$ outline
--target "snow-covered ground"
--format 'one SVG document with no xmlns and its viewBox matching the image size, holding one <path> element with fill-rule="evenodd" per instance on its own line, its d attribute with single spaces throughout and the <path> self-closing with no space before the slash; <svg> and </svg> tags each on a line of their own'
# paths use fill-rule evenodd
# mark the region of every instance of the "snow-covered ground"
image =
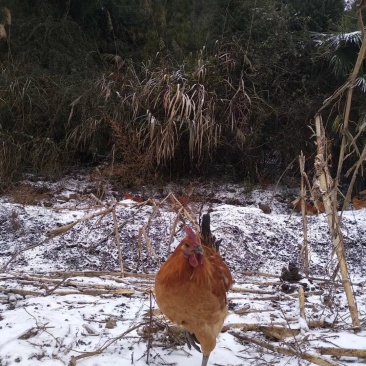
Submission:
<svg viewBox="0 0 366 366">
<path fill-rule="evenodd" d="M 300 247 L 303 241 L 302 216 L 290 209 L 290 203 L 297 193 L 297 189 L 282 187 L 250 190 L 240 185 L 205 184 L 178 186 L 173 184 L 157 190 L 145 188 L 142 193 L 149 200 L 147 204 L 124 199 L 120 192 L 114 192 L 109 185 L 88 180 L 84 175 L 73 175 L 57 183 L 43 182 L 29 183 L 0 198 L 0 366 L 65 365 L 95 366 L 104 365 L 201 365 L 201 354 L 185 347 L 180 330 L 168 324 L 158 310 L 153 297 L 154 273 L 183 237 L 178 211 L 188 225 L 188 215 L 195 219 L 210 209 L 211 228 L 217 239 L 222 239 L 220 251 L 233 273 L 235 284 L 229 295 L 229 312 L 224 329 L 209 360 L 209 365 L 305 365 L 320 361 L 325 365 L 363 365 L 366 360 L 358 357 L 321 355 L 320 347 L 366 349 L 366 272 L 364 252 L 366 248 L 366 209 L 355 211 L 351 207 L 343 213 L 342 220 L 348 263 L 361 321 L 361 332 L 353 332 L 345 294 L 339 277 L 331 281 L 336 263 L 324 214 L 308 217 L 308 237 L 310 252 L 310 279 L 302 280 L 306 297 L 305 308 L 307 323 L 300 316 L 298 293 L 299 284 L 285 284 L 279 280 L 282 268 L 292 262 L 301 266 Z M 124 273 L 122 278 L 112 211 L 116 213 Z M 291 327 L 295 333 L 285 336 L 273 336 L 273 326 Z M 258 342 L 292 351 L 285 355 L 263 347 Z M 187 213 L 171 197 L 164 200 L 171 191 L 186 204 Z M 271 213 L 265 214 L 259 207 L 264 204 L 271 206 Z"/>
</svg>

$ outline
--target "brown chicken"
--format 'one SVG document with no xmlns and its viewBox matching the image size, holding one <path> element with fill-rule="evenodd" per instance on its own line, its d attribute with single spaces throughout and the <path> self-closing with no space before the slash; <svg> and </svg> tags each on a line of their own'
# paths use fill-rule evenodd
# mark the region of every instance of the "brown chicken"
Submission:
<svg viewBox="0 0 366 366">
<path fill-rule="evenodd" d="M 202 245 L 200 237 L 194 233 L 192 229 L 184 226 L 186 236 L 177 247 L 173 253 L 161 267 L 156 276 L 155 285 L 156 300 L 160 309 L 171 321 L 184 327 L 187 345 L 191 350 L 192 346 L 200 352 L 199 343 L 203 354 L 202 366 L 206 366 L 211 352 L 216 347 L 216 338 L 221 331 L 224 320 L 227 315 L 227 301 L 226 294 L 232 285 L 233 280 L 229 269 L 215 249 Z"/>
</svg>

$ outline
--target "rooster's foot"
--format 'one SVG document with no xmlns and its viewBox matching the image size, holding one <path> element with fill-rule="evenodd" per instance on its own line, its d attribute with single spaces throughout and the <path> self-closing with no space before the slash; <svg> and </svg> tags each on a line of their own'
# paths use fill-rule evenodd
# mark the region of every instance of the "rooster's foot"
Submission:
<svg viewBox="0 0 366 366">
<path fill-rule="evenodd" d="M 201 350 L 199 346 L 198 347 L 199 342 L 194 334 L 192 334 L 185 330 L 184 332 L 186 343 L 189 349 L 191 349 L 192 345 L 198 352 L 201 352 Z"/>
</svg>

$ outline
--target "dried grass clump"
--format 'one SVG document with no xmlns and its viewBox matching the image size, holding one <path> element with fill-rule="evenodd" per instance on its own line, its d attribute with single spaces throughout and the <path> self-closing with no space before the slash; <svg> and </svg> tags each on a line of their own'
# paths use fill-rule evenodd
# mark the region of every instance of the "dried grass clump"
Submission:
<svg viewBox="0 0 366 366">
<path fill-rule="evenodd" d="M 140 71 L 132 64 L 125 61 L 123 72 L 102 77 L 96 85 L 99 90 L 99 98 L 104 101 L 106 114 L 104 117 L 112 128 L 116 146 L 123 157 L 123 163 L 130 161 L 134 164 L 138 163 L 143 171 L 150 170 L 156 167 L 172 166 L 175 162 L 184 160 L 186 165 L 199 166 L 211 160 L 219 147 L 225 146 L 231 149 L 243 149 L 244 145 L 253 143 L 248 137 L 253 135 L 253 130 L 250 124 L 252 102 L 241 75 L 235 70 L 236 62 L 227 56 L 224 61 L 220 58 L 207 56 L 207 61 L 200 52 L 195 60 L 190 60 L 192 70 L 188 72 L 168 66 L 166 68 L 145 66 Z M 116 69 L 122 70 L 116 55 L 103 58 L 116 63 Z M 236 74 L 229 78 L 230 73 Z M 84 134 L 78 132 L 75 136 Z"/>
<path fill-rule="evenodd" d="M 55 178 L 60 177 L 63 170 L 63 166 L 66 160 L 67 152 L 62 146 L 58 144 L 50 138 L 34 138 L 33 140 L 25 145 L 26 149 L 29 153 L 27 161 L 34 170 L 43 175 L 49 178 Z M 26 159 L 25 155 L 23 158 Z"/>
<path fill-rule="evenodd" d="M 158 178 L 158 174 L 154 168 L 154 160 L 152 154 L 148 151 L 144 151 L 139 141 L 139 136 L 126 124 L 122 124 L 113 119 L 108 119 L 113 131 L 118 152 L 115 164 L 105 168 L 102 174 L 108 176 L 122 178 L 124 185 L 139 185 L 148 181 L 151 183 L 156 182 Z"/>
<path fill-rule="evenodd" d="M 6 27 L 10 27 L 11 23 L 11 14 L 9 9 L 7 8 L 2 8 L 1 11 L 2 15 L 1 13 L 0 30 L 0 40 L 5 39 L 3 40 L 7 40 L 8 36 L 7 32 L 5 28 Z"/>
<path fill-rule="evenodd" d="M 34 106 L 43 101 L 44 90 L 38 89 L 36 85 L 31 85 L 30 79 L 23 80 L 17 77 L 6 79 L 5 73 L 3 73 L 5 82 L 0 90 L 0 98 L 7 102 L 2 104 L 0 111 L 3 117 L 2 126 L 2 133 L 0 133 L 0 168 L 1 184 L 4 188 L 12 182 L 21 173 L 24 168 L 30 169 L 36 173 L 40 173 L 48 177 L 55 177 L 60 175 L 61 168 L 65 163 L 61 161 L 68 155 L 63 147 L 47 136 L 53 134 L 51 126 L 46 127 L 41 125 L 42 118 L 39 115 L 40 109 Z M 40 129 L 45 136 L 39 138 Z M 49 106 L 46 102 L 42 104 L 45 108 Z M 54 112 L 55 108 L 49 110 Z"/>
<path fill-rule="evenodd" d="M 191 84 L 187 82 L 177 82 L 174 75 L 165 74 L 165 70 L 157 70 L 151 74 L 149 79 L 144 84 L 141 90 L 140 101 L 146 100 L 149 107 L 144 117 L 144 122 L 140 130 L 140 138 L 142 143 L 148 145 L 151 152 L 155 157 L 158 164 L 164 164 L 174 158 L 179 142 L 185 137 L 191 161 L 201 161 L 205 156 L 209 156 L 218 145 L 221 134 L 221 125 L 216 121 L 215 110 L 215 96 L 207 91 L 203 84 Z"/>
<path fill-rule="evenodd" d="M 12 22 L 12 19 L 10 10 L 7 8 L 3 8 L 2 11 L 3 15 L 3 19 L 2 24 L 5 25 L 10 26 Z"/>
<path fill-rule="evenodd" d="M 115 65 L 118 70 L 120 70 L 124 64 L 124 61 L 122 57 L 118 55 L 106 53 L 101 56 L 104 61 L 107 61 Z"/>
<path fill-rule="evenodd" d="M 18 203 L 24 205 L 36 205 L 41 203 L 41 202 L 50 198 L 50 190 L 44 187 L 36 187 L 26 184 L 20 184 L 6 191 L 7 196 L 11 197 L 15 203 Z"/>
<path fill-rule="evenodd" d="M 3 39 L 7 39 L 7 34 L 5 28 L 3 24 L 0 24 L 0 40 Z"/>
<path fill-rule="evenodd" d="M 12 137 L 0 134 L 0 188 L 3 188 L 9 184 L 12 180 L 18 169 L 20 165 L 21 159 L 21 148 L 19 144 L 14 141 Z"/>
<path fill-rule="evenodd" d="M 102 118 L 91 117 L 79 123 L 75 128 L 70 131 L 66 139 L 67 146 L 75 144 L 77 146 L 85 148 L 94 144 L 96 137 L 100 134 L 104 127 Z"/>
</svg>

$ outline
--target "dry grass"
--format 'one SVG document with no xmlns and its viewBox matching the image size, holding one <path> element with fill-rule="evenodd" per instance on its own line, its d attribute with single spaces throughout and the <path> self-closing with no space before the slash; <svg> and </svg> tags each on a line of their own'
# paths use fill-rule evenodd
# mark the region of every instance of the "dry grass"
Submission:
<svg viewBox="0 0 366 366">
<path fill-rule="evenodd" d="M 75 144 L 80 147 L 87 148 L 88 146 L 92 146 L 96 138 L 100 132 L 103 128 L 103 122 L 104 122 L 102 118 L 96 118 L 90 117 L 76 126 L 75 128 L 70 131 L 66 139 L 67 146 L 71 144 Z"/>
<path fill-rule="evenodd" d="M 123 163 L 128 169 L 137 164 L 141 171 L 150 171 L 156 167 L 166 167 L 184 157 L 186 163 L 197 166 L 212 160 L 219 146 L 226 145 L 233 149 L 243 149 L 243 145 L 253 143 L 248 137 L 253 136 L 250 120 L 252 101 L 245 87 L 242 77 L 229 78 L 230 73 L 235 71 L 236 62 L 227 55 L 224 59 L 207 55 L 200 52 L 193 61 L 192 71 L 188 73 L 173 67 L 160 68 L 146 67 L 138 71 L 133 64 L 126 62 L 122 73 L 101 77 L 96 86 L 99 90 L 99 98 L 105 102 L 105 117 L 112 129 L 116 146 L 122 157 Z M 105 55 L 104 59 L 115 63 L 118 70 L 121 60 L 115 55 Z M 75 142 L 78 136 L 85 136 L 84 132 L 75 130 L 70 136 Z"/>
<path fill-rule="evenodd" d="M 142 144 L 149 144 L 149 149 L 155 156 L 158 164 L 163 164 L 174 158 L 178 145 L 184 134 L 188 137 L 188 148 L 189 156 L 191 161 L 202 161 L 203 157 L 209 155 L 218 145 L 221 133 L 221 129 L 215 118 L 215 103 L 214 96 L 209 94 L 203 84 L 198 84 L 190 85 L 186 83 L 180 84 L 171 80 L 169 75 L 163 74 L 161 69 L 145 84 L 142 90 L 141 98 L 148 100 L 149 108 L 145 116 L 145 122 L 140 131 L 140 137 Z"/>
<path fill-rule="evenodd" d="M 228 50 L 212 54 L 202 49 L 197 55 L 187 57 L 187 65 L 178 69 L 174 61 L 157 62 L 158 66 L 152 61 L 139 66 L 117 54 L 102 53 L 101 58 L 113 71 L 100 76 L 96 81 L 91 79 L 70 85 L 55 77 L 42 80 L 28 76 L 20 76 L 20 70 L 6 76 L 6 81 L 0 91 L 0 97 L 7 101 L 0 112 L 9 116 L 3 128 L 22 145 L 20 161 L 15 171 L 19 172 L 25 166 L 35 172 L 52 178 L 61 174 L 64 166 L 72 162 L 98 161 L 102 157 L 111 157 L 111 147 L 116 147 L 113 175 L 122 176 L 126 183 L 138 184 L 157 179 L 157 169 L 175 176 L 197 171 L 212 164 L 217 156 L 226 156 L 225 163 L 233 158 L 236 166 L 238 161 L 246 160 L 245 169 L 249 170 L 256 165 L 252 156 L 243 153 L 247 148 L 256 145 L 260 136 L 260 123 L 251 121 L 253 110 L 258 114 L 258 106 L 262 103 L 245 84 L 240 67 L 240 55 Z"/>
<path fill-rule="evenodd" d="M 101 56 L 104 61 L 107 61 L 115 65 L 118 70 L 120 70 L 124 64 L 124 61 L 121 56 L 114 54 L 113 54 L 106 53 Z"/>
<path fill-rule="evenodd" d="M 138 140 L 138 137 L 133 129 L 126 124 L 119 123 L 113 119 L 108 119 L 114 133 L 117 149 L 119 152 L 116 161 L 112 164 L 102 169 L 101 168 L 102 176 L 113 178 L 122 178 L 124 183 L 128 185 L 140 185 L 147 181 L 151 183 L 156 182 L 158 178 L 158 174 L 154 168 L 154 163 L 152 155 L 147 151 L 143 150 L 141 145 Z"/>
<path fill-rule="evenodd" d="M 12 19 L 10 10 L 7 8 L 2 8 L 3 18 L 2 24 L 5 25 L 10 26 L 12 23 Z"/>
<path fill-rule="evenodd" d="M 62 165 L 66 162 L 65 155 L 68 153 L 62 147 L 53 140 L 47 137 L 43 138 L 34 139 L 26 146 L 29 153 L 29 159 L 28 161 L 33 168 L 39 173 L 47 177 L 55 177 L 60 176 L 63 170 Z"/>
<path fill-rule="evenodd" d="M 50 190 L 44 187 L 36 187 L 26 184 L 20 184 L 6 191 L 6 195 L 10 197 L 13 201 L 13 202 L 24 205 L 37 205 L 41 203 L 41 202 L 50 198 L 51 194 Z"/>
<path fill-rule="evenodd" d="M 142 117 L 144 122 L 140 130 L 140 137 L 143 144 L 148 145 L 151 152 L 155 157 L 158 164 L 165 164 L 174 158 L 178 150 L 188 147 L 187 152 L 191 161 L 201 163 L 206 159 L 210 159 L 215 150 L 222 141 L 223 134 L 229 131 L 235 135 L 240 143 L 245 142 L 245 130 L 243 126 L 247 121 L 250 111 L 250 99 L 246 93 L 242 83 L 236 89 L 233 85 L 229 85 L 229 90 L 212 90 L 203 83 L 199 83 L 194 79 L 188 82 L 181 73 L 169 74 L 164 70 L 158 70 L 151 73 L 148 80 L 144 81 L 141 91 L 140 102 L 145 101 L 148 108 L 146 114 Z M 198 78 L 203 78 L 205 71 L 200 66 Z M 221 119 L 223 110 L 225 110 L 225 118 Z M 245 108 L 237 108 L 242 106 L 246 104 Z M 219 93 L 223 94 L 221 99 Z"/>
<path fill-rule="evenodd" d="M 21 149 L 18 143 L 16 143 L 12 137 L 8 136 L 2 136 L 0 133 L 0 176 L 1 178 L 0 183 L 0 187 L 5 186 L 11 182 L 19 167 L 21 158 L 20 159 L 21 153 Z"/>
<path fill-rule="evenodd" d="M 12 232 L 16 232 L 20 230 L 22 227 L 21 221 L 19 219 L 18 211 L 12 210 L 10 216 L 8 220 L 9 224 L 9 227 Z"/>
<path fill-rule="evenodd" d="M 7 34 L 3 24 L 0 24 L 0 40 L 3 39 L 7 40 L 5 39 L 7 39 Z"/>
<path fill-rule="evenodd" d="M 0 174 L 8 182 L 12 181 L 16 176 L 20 176 L 22 169 L 26 167 L 34 172 L 50 177 L 59 177 L 63 167 L 66 163 L 70 149 L 66 150 L 60 134 L 65 127 L 60 127 L 61 123 L 57 119 L 63 101 L 57 97 L 57 84 L 52 79 L 42 80 L 36 80 L 30 77 L 20 76 L 17 69 L 13 74 L 3 69 L 3 82 L 0 88 L 0 98 L 5 102 L 1 104 L 0 112 L 3 117 L 0 135 Z"/>
</svg>

